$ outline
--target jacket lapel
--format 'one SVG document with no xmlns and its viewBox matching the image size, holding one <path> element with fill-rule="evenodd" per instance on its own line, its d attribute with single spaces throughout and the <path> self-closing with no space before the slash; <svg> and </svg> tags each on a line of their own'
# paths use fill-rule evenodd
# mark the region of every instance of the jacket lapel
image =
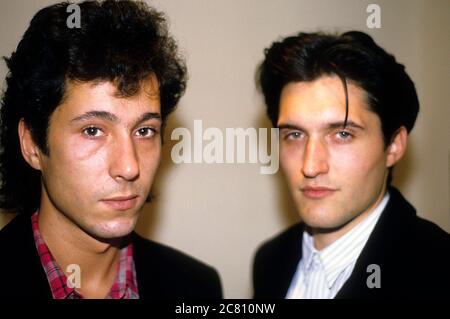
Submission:
<svg viewBox="0 0 450 319">
<path fill-rule="evenodd" d="M 401 246 L 397 244 L 407 236 L 403 231 L 408 229 L 408 225 L 413 222 L 415 215 L 415 210 L 403 197 L 395 188 L 389 188 L 390 198 L 388 203 L 361 253 L 356 262 L 353 272 L 338 293 L 335 298 L 381 298 L 386 297 L 386 285 L 390 285 L 395 278 L 391 277 L 393 267 L 398 267 L 398 259 L 401 252 L 395 248 Z M 379 266 L 381 277 L 381 288 L 369 288 L 367 284 L 368 278 L 373 272 L 367 268 L 373 264 Z"/>
<path fill-rule="evenodd" d="M 291 231 L 288 238 L 286 238 L 286 243 L 282 243 L 283 248 L 273 266 L 273 277 L 269 289 L 275 293 L 274 298 L 285 298 L 297 268 L 299 262 L 302 257 L 302 241 L 304 228 L 304 224 L 302 223 L 295 226 Z"/>
<path fill-rule="evenodd" d="M 35 246 L 31 223 L 31 217 L 27 214 L 20 214 L 11 221 L 5 228 L 7 240 L 10 243 L 4 252 L 13 263 L 5 265 L 10 269 L 5 269 L 4 273 L 9 273 L 10 275 L 6 276 L 3 282 L 5 287 L 10 290 L 3 292 L 10 298 L 25 296 L 29 296 L 38 299 L 53 299 L 45 272 L 42 266 L 37 250 Z"/>
</svg>

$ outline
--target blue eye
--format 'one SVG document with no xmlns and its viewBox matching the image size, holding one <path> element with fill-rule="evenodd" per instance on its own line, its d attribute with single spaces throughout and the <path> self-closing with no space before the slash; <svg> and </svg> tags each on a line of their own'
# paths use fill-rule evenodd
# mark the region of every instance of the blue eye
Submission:
<svg viewBox="0 0 450 319">
<path fill-rule="evenodd" d="M 295 131 L 294 132 L 288 133 L 285 138 L 288 139 L 297 139 L 301 138 L 301 132 Z"/>
<path fill-rule="evenodd" d="M 342 139 L 350 139 L 353 135 L 350 133 L 346 131 L 340 131 L 337 133 L 339 138 Z"/>
</svg>

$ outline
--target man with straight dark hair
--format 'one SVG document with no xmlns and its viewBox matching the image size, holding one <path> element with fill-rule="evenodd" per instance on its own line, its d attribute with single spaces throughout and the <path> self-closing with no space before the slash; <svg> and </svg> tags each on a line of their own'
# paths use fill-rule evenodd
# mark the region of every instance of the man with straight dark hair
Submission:
<svg viewBox="0 0 450 319">
<path fill-rule="evenodd" d="M 44 8 L 35 15 L 14 53 L 6 60 L 9 71 L 1 108 L 1 149 L 0 165 L 1 178 L 0 199 L 2 209 L 17 212 L 18 216 L 0 232 L 0 249 L 2 253 L 0 298 L 29 297 L 51 299 L 106 298 L 115 299 L 178 298 L 221 298 L 220 278 L 214 269 L 175 250 L 140 237 L 134 231 L 139 213 L 144 204 L 150 200 L 150 189 L 161 158 L 162 132 L 168 116 L 174 109 L 186 87 L 186 70 L 183 60 L 179 57 L 175 41 L 168 33 L 164 15 L 141 2 L 108 0 L 79 2 L 80 27 L 67 25 L 69 3 L 65 2 Z"/>
<path fill-rule="evenodd" d="M 256 253 L 253 274 L 255 298 L 315 298 L 319 299 L 342 298 L 443 298 L 449 296 L 450 276 L 449 268 L 450 236 L 436 225 L 417 216 L 414 208 L 391 183 L 393 166 L 400 160 L 406 149 L 408 135 L 414 125 L 420 108 L 414 84 L 401 65 L 380 47 L 365 33 L 353 31 L 338 35 L 318 33 L 301 33 L 274 43 L 265 52 L 265 58 L 259 70 L 259 81 L 267 107 L 267 113 L 274 126 L 280 129 L 280 162 L 301 221 L 284 232 L 262 245 Z"/>
</svg>

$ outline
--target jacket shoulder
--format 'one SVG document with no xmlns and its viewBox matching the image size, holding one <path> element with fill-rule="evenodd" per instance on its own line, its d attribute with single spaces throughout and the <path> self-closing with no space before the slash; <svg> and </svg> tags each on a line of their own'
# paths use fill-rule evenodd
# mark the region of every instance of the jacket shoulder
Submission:
<svg viewBox="0 0 450 319">
<path fill-rule="evenodd" d="M 396 298 L 400 296 L 407 298 L 442 298 L 444 288 L 449 281 L 448 270 L 450 266 L 445 252 L 449 251 L 450 245 L 449 235 L 435 224 L 417 216 L 416 210 L 403 196 L 397 189 L 391 187 L 390 192 L 391 197 L 385 209 L 379 219 L 358 259 L 351 276 L 339 293 L 337 298 Z M 373 264 L 378 265 L 381 273 L 381 289 L 369 289 L 366 284 L 368 276 L 367 267 Z"/>
<path fill-rule="evenodd" d="M 301 241 L 301 236 L 304 228 L 303 224 L 298 223 L 292 226 L 262 243 L 257 250 L 255 257 L 256 262 L 260 260 L 264 261 L 272 259 L 276 259 L 280 256 L 278 255 L 287 253 L 291 251 L 295 251 L 298 246 L 299 248 Z"/>
<path fill-rule="evenodd" d="M 200 298 L 222 298 L 222 293 L 221 282 L 217 271 L 212 267 L 178 250 L 142 237 L 135 233 L 133 235 L 133 242 L 135 253 L 135 260 L 139 289 L 144 289 L 144 296 L 160 298 L 177 298 L 181 297 Z"/>
<path fill-rule="evenodd" d="M 27 226 L 25 216 L 21 215 L 17 215 L 10 221 L 1 229 L 0 230 L 0 244 L 3 244 L 5 240 L 9 240 L 9 239 L 17 236 L 17 232 L 26 228 Z"/>
<path fill-rule="evenodd" d="M 15 255 L 19 253 L 24 250 L 26 251 L 31 248 L 34 248 L 34 241 L 32 233 L 31 222 L 31 217 L 27 215 L 20 214 L 15 217 L 5 226 L 0 230 L 0 248 L 4 254 L 9 254 Z"/>
<path fill-rule="evenodd" d="M 419 234 L 423 235 L 425 241 L 429 242 L 429 244 L 435 245 L 439 245 L 439 243 L 448 245 L 450 242 L 450 234 L 445 231 L 434 223 L 428 220 L 424 219 L 418 216 L 415 223 L 415 231 Z"/>
<path fill-rule="evenodd" d="M 390 191 L 392 196 L 392 205 L 386 209 L 386 213 L 390 214 L 389 221 L 393 223 L 391 228 L 398 233 L 397 237 L 401 240 L 407 239 L 410 245 L 419 246 L 426 245 L 432 247 L 448 247 L 450 240 L 450 235 L 437 225 L 430 221 L 422 218 L 418 216 L 416 210 L 403 196 L 397 189 L 391 187 Z"/>
<path fill-rule="evenodd" d="M 253 278 L 254 298 L 284 298 L 288 288 L 291 279 L 295 272 L 298 263 L 301 257 L 301 239 L 304 226 L 301 224 L 296 224 L 279 234 L 263 243 L 256 252 L 253 263 Z"/>
<path fill-rule="evenodd" d="M 3 276 L 2 283 L 2 289 L 0 291 L 0 298 L 20 298 L 26 296 L 41 299 L 51 299 L 51 292 L 35 246 L 31 223 L 31 219 L 30 215 L 24 214 L 19 214 L 3 228 L 0 231 L 0 249 L 4 258 L 0 264 L 0 273 L 9 275 Z"/>
</svg>

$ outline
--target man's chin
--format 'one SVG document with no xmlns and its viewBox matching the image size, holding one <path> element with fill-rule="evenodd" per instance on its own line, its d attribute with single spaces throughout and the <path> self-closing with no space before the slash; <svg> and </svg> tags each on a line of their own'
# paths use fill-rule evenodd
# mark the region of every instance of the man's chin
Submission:
<svg viewBox="0 0 450 319">
<path fill-rule="evenodd" d="M 338 219 L 334 219 L 335 216 L 329 214 L 329 210 L 325 213 L 326 209 L 324 210 L 317 210 L 319 211 L 311 210 L 303 210 L 303 213 L 299 213 L 301 221 L 311 228 L 319 230 L 322 232 L 332 232 L 337 230 L 344 226 L 345 226 L 346 222 Z"/>
<path fill-rule="evenodd" d="M 121 241 L 125 237 L 131 234 L 134 230 L 137 221 L 130 221 L 125 223 L 113 223 L 109 224 L 109 223 L 99 226 L 99 225 L 92 227 L 90 232 L 91 236 L 95 238 L 100 241 L 108 242 L 113 241 Z"/>
<path fill-rule="evenodd" d="M 330 224 L 316 224 L 310 225 L 306 224 L 309 230 L 311 230 L 312 233 L 317 234 L 324 234 L 333 233 L 338 231 L 344 227 L 344 225 L 338 225 L 338 226 Z"/>
<path fill-rule="evenodd" d="M 345 227 L 350 223 L 351 223 L 354 218 L 348 218 L 342 217 L 337 219 L 335 215 L 328 215 L 321 214 L 313 215 L 315 214 L 311 214 L 304 216 L 299 216 L 304 223 L 309 229 L 314 229 L 314 233 L 321 233 L 323 234 L 336 232 Z"/>
</svg>

